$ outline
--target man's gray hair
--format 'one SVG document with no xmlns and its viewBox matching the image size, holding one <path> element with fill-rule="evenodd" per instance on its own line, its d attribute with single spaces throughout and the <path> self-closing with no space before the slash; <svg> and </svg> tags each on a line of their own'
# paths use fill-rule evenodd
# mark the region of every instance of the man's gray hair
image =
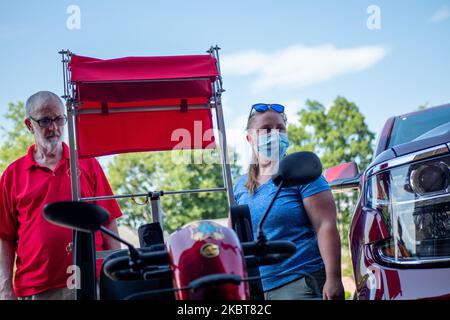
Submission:
<svg viewBox="0 0 450 320">
<path fill-rule="evenodd" d="M 26 111 L 26 118 L 30 118 L 30 113 L 36 109 L 39 108 L 49 102 L 56 102 L 61 108 L 64 112 L 64 105 L 62 101 L 55 93 L 48 91 L 39 91 L 28 98 L 25 105 Z"/>
</svg>

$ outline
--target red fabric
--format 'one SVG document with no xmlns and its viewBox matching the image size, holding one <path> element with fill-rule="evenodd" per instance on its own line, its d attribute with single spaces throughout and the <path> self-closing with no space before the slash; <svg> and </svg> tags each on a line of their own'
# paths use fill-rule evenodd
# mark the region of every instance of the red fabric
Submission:
<svg viewBox="0 0 450 320">
<path fill-rule="evenodd" d="M 72 55 L 70 64 L 71 72 L 71 80 L 75 82 L 98 81 L 137 80 L 149 80 L 172 79 L 193 78 L 214 77 L 218 75 L 216 67 L 216 60 L 210 55 L 167 56 L 157 57 L 128 57 L 115 59 L 105 60 L 75 55 Z"/>
<path fill-rule="evenodd" d="M 107 106 L 109 110 L 113 110 L 118 109 L 129 107 L 150 107 L 171 106 L 175 106 L 181 107 L 181 99 L 162 99 L 155 101 L 143 101 L 137 100 L 132 103 L 126 102 L 108 102 Z M 101 103 L 93 101 L 86 100 L 81 102 L 80 109 L 97 109 L 101 108 Z M 189 106 L 196 105 L 207 105 L 209 99 L 203 98 L 190 98 L 185 100 Z"/>
<path fill-rule="evenodd" d="M 211 83 L 218 75 L 215 59 L 209 55 L 176 56 L 156 57 L 133 57 L 105 60 L 73 55 L 70 63 L 71 81 L 77 84 L 77 100 L 82 101 L 117 102 L 127 102 L 143 100 L 155 100 L 173 98 L 208 97 L 212 96 Z M 206 80 L 184 81 L 166 81 L 170 79 L 190 79 L 193 78 L 207 78 Z M 148 80 L 166 80 L 162 82 L 148 82 Z"/>
<path fill-rule="evenodd" d="M 152 82 L 130 83 L 107 83 L 77 84 L 77 96 L 79 101 L 117 102 L 129 102 L 147 100 L 154 100 L 175 98 L 208 97 L 212 95 L 211 85 L 209 81 L 183 81 L 179 82 Z"/>
<path fill-rule="evenodd" d="M 104 110 L 102 115 L 94 115 L 82 114 L 77 116 L 77 137 L 79 157 L 83 158 L 127 152 L 171 150 L 182 142 L 184 149 L 194 149 L 214 147 L 214 137 L 193 141 L 194 137 L 201 137 L 213 127 L 211 111 L 190 109 L 194 105 L 208 106 L 212 93 L 212 83 L 218 75 L 215 59 L 209 55 L 178 56 L 166 57 L 131 57 L 107 60 L 103 60 L 73 55 L 70 62 L 71 82 L 75 84 L 77 98 L 81 110 L 95 108 Z M 148 107 L 179 106 L 179 110 L 108 113 L 109 110 L 131 107 Z M 191 142 L 173 139 L 177 134 L 176 130 L 189 132 Z M 194 130 L 195 122 L 202 123 L 198 130 Z M 197 80 L 174 81 L 174 79 L 193 79 Z M 183 105 L 187 105 L 187 110 L 181 110 Z M 148 80 L 164 80 L 155 82 L 148 82 Z"/>
<path fill-rule="evenodd" d="M 66 251 L 67 245 L 73 241 L 73 233 L 71 229 L 60 227 L 52 224 L 43 217 L 42 211 L 45 204 L 57 201 L 71 200 L 70 168 L 68 147 L 63 143 L 63 157 L 53 171 L 47 168 L 38 166 L 33 157 L 34 145 L 30 147 L 28 154 L 12 163 L 5 171 L 0 180 L 0 239 L 18 242 L 14 289 L 17 296 L 27 296 L 36 294 L 50 289 L 66 287 L 67 278 L 72 275 L 66 273 L 68 266 L 73 265 L 73 254 Z M 93 159 L 79 160 L 80 176 L 80 185 L 82 197 L 88 197 L 106 195 L 111 195 L 112 191 L 97 160 Z M 116 200 L 98 201 L 111 215 L 111 220 L 122 216 Z M 101 233 L 97 232 L 95 236 L 96 251 L 104 250 Z M 101 261 L 97 262 L 97 271 L 100 271 Z"/>
<path fill-rule="evenodd" d="M 173 149 L 202 149 L 214 147 L 214 135 L 208 135 L 208 130 L 212 129 L 211 110 L 192 110 L 186 113 L 175 111 L 131 112 L 126 114 L 120 113 L 112 113 L 108 115 L 83 115 L 78 117 L 77 128 L 78 153 L 80 158 L 128 152 L 172 150 Z"/>
</svg>

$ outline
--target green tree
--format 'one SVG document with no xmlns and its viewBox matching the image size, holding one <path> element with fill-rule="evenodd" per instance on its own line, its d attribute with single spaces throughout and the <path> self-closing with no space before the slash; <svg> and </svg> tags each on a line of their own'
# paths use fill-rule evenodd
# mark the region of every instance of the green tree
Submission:
<svg viewBox="0 0 450 320">
<path fill-rule="evenodd" d="M 23 103 L 24 102 L 8 103 L 8 111 L 4 117 L 10 124 L 12 129 L 8 130 L 4 125 L 0 125 L 0 128 L 2 144 L 0 147 L 0 175 L 10 163 L 22 156 L 26 153 L 29 147 L 33 142 L 33 136 L 28 132 L 24 123 L 25 115 L 25 109 Z M 3 120 L 2 123 L 6 123 Z"/>
<path fill-rule="evenodd" d="M 194 160 L 209 152 L 194 151 L 196 152 L 184 151 L 177 155 L 192 160 L 190 164 L 178 164 L 172 158 L 175 153 L 167 152 L 123 154 L 115 157 L 108 167 L 110 185 L 116 194 L 133 194 L 161 190 L 168 191 L 220 187 L 224 186 L 221 165 L 204 163 L 199 164 Z M 213 219 L 226 217 L 228 213 L 228 205 L 225 191 L 206 193 L 187 194 L 177 195 L 165 195 L 161 197 L 161 207 L 164 215 L 165 229 L 171 232 L 191 221 L 201 219 Z M 144 201 L 141 197 L 134 200 L 130 199 L 118 199 L 124 214 L 123 223 L 135 229 L 141 224 L 151 222 L 150 203 L 142 205 Z M 235 177 L 238 173 L 239 167 L 232 165 L 232 172 Z M 213 152 L 211 160 L 217 163 L 217 154 Z"/>
<path fill-rule="evenodd" d="M 358 165 L 360 171 L 363 171 L 371 161 L 373 151 L 372 144 L 375 135 L 369 130 L 364 117 L 355 104 L 342 97 L 338 96 L 334 101 L 332 106 L 327 109 L 319 102 L 310 100 L 306 100 L 306 107 L 298 112 L 299 118 L 299 125 L 289 125 L 288 130 L 289 138 L 292 143 L 291 151 L 307 150 L 316 152 L 320 156 L 324 169 L 346 162 L 355 161 Z M 338 212 L 338 221 L 342 242 L 345 247 L 348 247 L 348 231 L 352 210 L 357 198 L 357 192 L 349 194 L 335 194 L 335 198 Z"/>
</svg>

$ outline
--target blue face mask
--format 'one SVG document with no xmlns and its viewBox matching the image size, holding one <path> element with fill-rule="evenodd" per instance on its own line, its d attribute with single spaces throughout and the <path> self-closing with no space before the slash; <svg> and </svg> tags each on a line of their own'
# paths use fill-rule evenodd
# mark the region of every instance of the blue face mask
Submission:
<svg viewBox="0 0 450 320">
<path fill-rule="evenodd" d="M 271 132 L 271 133 L 259 135 L 257 139 L 258 143 L 257 147 L 258 151 L 258 155 L 268 160 L 277 161 L 281 160 L 284 156 L 289 146 L 289 142 L 288 137 L 286 133 L 276 132 Z"/>
</svg>

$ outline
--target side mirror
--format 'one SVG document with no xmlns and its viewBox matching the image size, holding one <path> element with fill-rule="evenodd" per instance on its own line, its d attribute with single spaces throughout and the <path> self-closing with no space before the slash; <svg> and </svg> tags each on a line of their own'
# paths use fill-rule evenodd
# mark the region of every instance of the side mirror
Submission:
<svg viewBox="0 0 450 320">
<path fill-rule="evenodd" d="M 258 242 L 263 243 L 267 240 L 262 228 L 267 216 L 280 192 L 282 188 L 290 187 L 309 183 L 314 181 L 319 178 L 322 173 L 322 165 L 320 160 L 314 152 L 302 151 L 291 154 L 282 159 L 279 164 L 278 171 L 272 178 L 273 183 L 278 187 L 269 205 L 263 215 L 258 225 L 257 233 L 258 235 Z"/>
<path fill-rule="evenodd" d="M 272 177 L 274 184 L 278 186 L 282 183 L 282 187 L 290 187 L 310 183 L 319 178 L 322 173 L 322 165 L 320 160 L 317 155 L 312 152 L 306 151 L 302 151 L 291 154 L 287 156 L 280 161 L 278 172 Z"/>
<path fill-rule="evenodd" d="M 357 166 L 355 162 L 348 162 L 330 168 L 325 171 L 324 176 L 333 192 L 346 191 L 359 188 L 360 176 Z"/>
<path fill-rule="evenodd" d="M 72 201 L 67 201 L 63 202 L 56 202 L 48 204 L 43 209 L 45 218 L 54 224 L 74 229 L 78 231 L 90 232 L 94 232 L 99 230 L 116 240 L 126 245 L 129 249 L 130 257 L 133 262 L 132 269 L 136 267 L 140 259 L 140 254 L 132 244 L 121 238 L 116 234 L 105 227 L 103 225 L 110 217 L 108 212 L 102 207 L 91 203 Z"/>
<path fill-rule="evenodd" d="M 45 205 L 44 210 L 44 217 L 49 221 L 57 225 L 58 225 L 74 229 L 79 231 L 90 232 L 100 230 L 101 226 L 109 219 L 109 213 L 103 208 L 94 204 L 82 202 L 63 201 L 65 202 L 56 202 Z"/>
</svg>

